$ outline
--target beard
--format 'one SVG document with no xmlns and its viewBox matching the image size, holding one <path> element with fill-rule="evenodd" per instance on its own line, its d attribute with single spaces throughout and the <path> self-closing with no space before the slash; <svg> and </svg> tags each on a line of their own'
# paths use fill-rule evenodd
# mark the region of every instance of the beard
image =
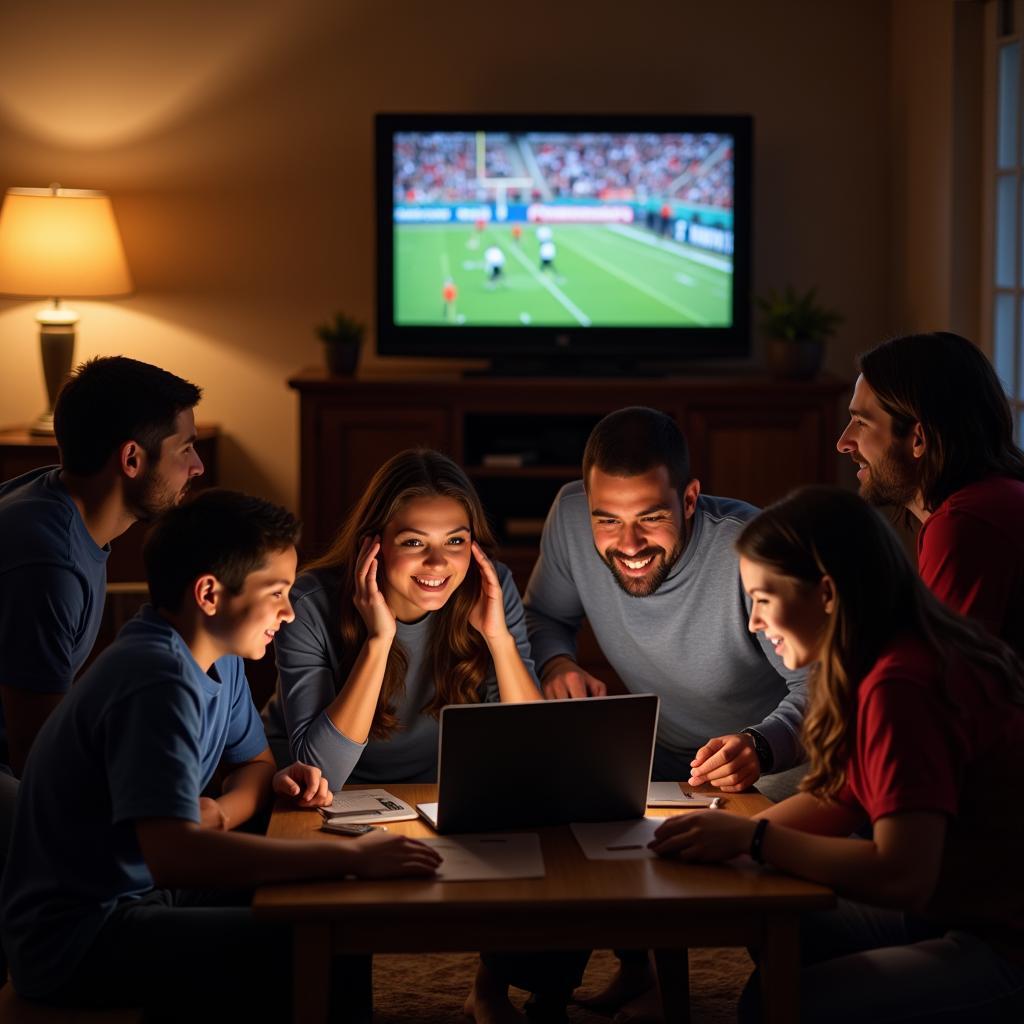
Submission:
<svg viewBox="0 0 1024 1024">
<path fill-rule="evenodd" d="M 151 522 L 182 502 L 187 494 L 191 481 L 187 480 L 183 487 L 176 491 L 162 478 L 156 473 L 154 468 L 146 472 L 141 479 L 132 482 L 133 486 L 127 496 L 127 505 L 132 515 L 138 520 L 144 522 Z"/>
<path fill-rule="evenodd" d="M 869 503 L 876 506 L 889 505 L 905 506 L 914 500 L 918 491 L 918 485 L 915 460 L 905 453 L 898 443 L 893 443 L 884 454 L 867 466 L 867 476 L 860 484 L 860 496 Z"/>
<path fill-rule="evenodd" d="M 656 592 L 668 575 L 683 549 L 684 544 L 678 544 L 669 554 L 661 546 L 651 546 L 629 556 L 613 547 L 597 553 L 608 568 L 619 587 L 630 596 L 640 598 L 650 596 Z M 617 558 L 627 558 L 631 561 L 641 560 L 650 557 L 654 559 L 652 566 L 643 577 L 630 577 L 623 574 L 616 561 Z"/>
</svg>

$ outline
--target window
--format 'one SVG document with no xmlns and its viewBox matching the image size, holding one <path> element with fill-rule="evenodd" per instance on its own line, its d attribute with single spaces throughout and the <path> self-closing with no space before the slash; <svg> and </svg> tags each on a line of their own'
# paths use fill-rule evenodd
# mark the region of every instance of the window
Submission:
<svg viewBox="0 0 1024 1024">
<path fill-rule="evenodd" d="M 994 150 L 992 194 L 991 314 L 994 365 L 1009 397 L 1014 414 L 1017 442 L 1024 440 L 1024 162 L 1021 155 L 1024 138 L 1024 76 L 1022 72 L 1022 41 L 1019 29 L 1024 17 L 1024 0 L 997 0 L 993 17 L 988 23 L 994 35 L 994 48 L 990 46 L 989 76 L 994 78 Z"/>
</svg>

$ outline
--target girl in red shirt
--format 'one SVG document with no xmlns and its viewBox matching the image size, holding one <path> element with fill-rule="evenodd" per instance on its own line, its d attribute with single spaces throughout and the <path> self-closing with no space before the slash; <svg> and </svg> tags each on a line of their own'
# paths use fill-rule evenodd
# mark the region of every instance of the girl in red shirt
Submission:
<svg viewBox="0 0 1024 1024">
<path fill-rule="evenodd" d="M 859 497 L 835 488 L 811 487 L 799 490 L 749 522 L 737 541 L 743 585 L 752 602 L 749 629 L 764 632 L 790 669 L 816 663 L 802 736 L 810 767 L 798 794 L 750 820 L 718 810 L 669 818 L 651 843 L 659 855 L 697 861 L 726 860 L 741 854 L 830 887 L 841 897 L 837 911 L 807 916 L 802 923 L 801 1021 L 1015 1021 L 1024 1019 L 1024 808 L 1018 789 L 1024 776 L 1024 669 L 1009 648 L 973 622 L 948 610 L 926 589 L 887 523 Z M 741 1019 L 757 1019 L 756 973 L 741 1002 Z"/>
</svg>

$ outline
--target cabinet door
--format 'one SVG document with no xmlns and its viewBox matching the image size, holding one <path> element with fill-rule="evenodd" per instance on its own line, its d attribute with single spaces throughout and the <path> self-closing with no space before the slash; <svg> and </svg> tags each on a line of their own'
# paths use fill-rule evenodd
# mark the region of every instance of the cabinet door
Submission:
<svg viewBox="0 0 1024 1024">
<path fill-rule="evenodd" d="M 836 458 L 830 454 L 823 432 L 833 425 L 824 423 L 820 408 L 808 407 L 758 409 L 748 405 L 742 408 L 691 407 L 687 410 L 685 427 L 690 445 L 693 472 L 701 481 L 703 491 L 713 495 L 740 499 L 762 507 L 783 496 L 795 487 L 810 483 L 834 483 Z"/>
<path fill-rule="evenodd" d="M 320 553 L 333 536 L 344 517 L 363 493 L 372 475 L 386 459 L 404 449 L 424 446 L 447 452 L 449 431 L 447 415 L 439 409 L 366 409 L 329 406 L 321 410 L 312 428 L 318 435 L 313 445 L 303 443 L 304 463 L 302 469 L 302 515 L 304 522 L 303 550 L 308 557 Z M 315 453 L 311 461 L 307 452 Z"/>
</svg>

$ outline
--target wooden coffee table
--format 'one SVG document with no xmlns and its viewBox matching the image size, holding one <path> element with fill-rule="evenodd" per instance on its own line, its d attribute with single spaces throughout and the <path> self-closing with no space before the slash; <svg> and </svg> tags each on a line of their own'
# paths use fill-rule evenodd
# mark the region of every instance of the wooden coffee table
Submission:
<svg viewBox="0 0 1024 1024">
<path fill-rule="evenodd" d="M 261 886 L 252 904 L 260 919 L 291 923 L 295 929 L 294 1014 L 295 1024 L 319 1024 L 327 1020 L 331 953 L 404 953 L 491 950 L 510 951 L 603 948 L 654 948 L 667 1021 L 689 1020 L 687 950 L 692 947 L 753 946 L 759 949 L 765 1021 L 786 1024 L 798 1018 L 798 919 L 800 912 L 832 908 L 836 900 L 829 889 L 741 861 L 725 865 L 687 865 L 667 860 L 590 861 L 584 857 L 567 826 L 515 830 L 540 834 L 546 872 L 542 879 L 465 882 L 409 880 L 307 882 Z M 268 834 L 277 838 L 350 840 L 320 832 L 318 813 L 279 808 L 274 811 Z M 750 815 L 770 805 L 767 799 L 756 793 L 727 796 L 727 810 Z M 410 803 L 436 800 L 436 785 L 387 785 L 387 789 Z M 425 839 L 435 833 L 422 822 L 390 823 L 389 830 Z M 694 812 L 652 808 L 652 817 Z"/>
</svg>

